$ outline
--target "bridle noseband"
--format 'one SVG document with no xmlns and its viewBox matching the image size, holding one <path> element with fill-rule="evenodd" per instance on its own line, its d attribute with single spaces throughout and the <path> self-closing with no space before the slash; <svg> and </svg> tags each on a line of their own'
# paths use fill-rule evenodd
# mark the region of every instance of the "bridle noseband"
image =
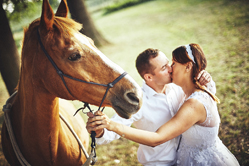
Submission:
<svg viewBox="0 0 249 166">
<path fill-rule="evenodd" d="M 51 57 L 47 52 L 43 44 L 42 43 L 38 28 L 37 29 L 37 34 L 39 43 L 43 51 L 48 59 L 51 63 L 55 69 L 57 73 L 61 78 L 67 90 L 70 94 L 72 96 L 75 98 L 74 96 L 69 89 L 65 81 L 64 77 L 66 77 L 70 79 L 84 83 L 96 85 L 107 87 L 104 95 L 98 109 L 99 111 L 103 103 L 110 88 L 111 88 L 124 77 L 127 73 L 128 72 L 125 72 L 123 73 L 112 82 L 107 84 L 103 84 L 92 82 L 90 82 L 75 78 L 71 76 L 65 74 L 58 68 L 56 64 Z M 92 130 L 91 136 L 92 140 L 91 147 L 92 148 L 91 152 L 93 153 L 93 157 L 91 165 L 94 165 L 97 160 L 96 158 L 95 143 L 95 139 L 96 133 L 93 131 Z M 91 113 L 92 112 L 93 112 L 89 106 L 90 105 L 86 102 L 81 101 L 85 104 L 84 105 L 83 107 L 78 109 L 74 115 L 76 115 L 78 111 L 82 110 L 83 111 L 83 113 L 87 113 L 85 112 L 83 110 L 87 107 Z M 101 111 L 103 112 L 104 107 Z"/>
</svg>

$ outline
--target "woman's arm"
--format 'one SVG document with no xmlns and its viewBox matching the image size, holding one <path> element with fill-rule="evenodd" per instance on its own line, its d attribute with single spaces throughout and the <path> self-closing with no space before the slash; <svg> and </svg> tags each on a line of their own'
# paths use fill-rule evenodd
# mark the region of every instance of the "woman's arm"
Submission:
<svg viewBox="0 0 249 166">
<path fill-rule="evenodd" d="M 169 121 L 163 125 L 155 132 L 151 132 L 143 130 L 136 129 L 111 121 L 106 115 L 99 111 L 95 115 L 94 117 L 88 120 L 87 129 L 88 131 L 92 131 L 99 130 L 105 128 L 108 130 L 113 131 L 122 136 L 128 139 L 138 143 L 150 146 L 156 146 L 174 138 L 178 136 L 184 132 L 196 123 L 200 123 L 205 121 L 206 114 L 204 106 L 195 99 L 190 99 L 184 103 L 175 116 Z"/>
</svg>

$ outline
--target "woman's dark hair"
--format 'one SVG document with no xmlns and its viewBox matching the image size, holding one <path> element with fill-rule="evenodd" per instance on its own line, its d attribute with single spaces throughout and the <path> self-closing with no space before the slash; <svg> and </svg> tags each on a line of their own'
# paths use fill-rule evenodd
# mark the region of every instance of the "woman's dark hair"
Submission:
<svg viewBox="0 0 249 166">
<path fill-rule="evenodd" d="M 193 66 L 192 75 L 192 80 L 196 87 L 197 88 L 202 90 L 209 94 L 214 100 L 214 101 L 219 102 L 219 99 L 205 88 L 205 87 L 200 85 L 197 79 L 196 79 L 201 70 L 205 70 L 207 63 L 204 52 L 200 46 L 200 45 L 192 43 L 193 44 L 189 44 L 191 50 L 194 58 L 194 63 L 189 56 L 185 46 L 181 46 L 177 48 L 172 52 L 173 60 L 179 63 L 184 64 L 189 63 L 187 62 L 192 62 Z"/>
</svg>

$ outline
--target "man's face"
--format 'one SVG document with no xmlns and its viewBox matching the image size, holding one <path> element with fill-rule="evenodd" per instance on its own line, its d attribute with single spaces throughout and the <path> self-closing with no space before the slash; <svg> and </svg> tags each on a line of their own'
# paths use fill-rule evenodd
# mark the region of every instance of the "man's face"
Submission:
<svg viewBox="0 0 249 166">
<path fill-rule="evenodd" d="M 154 70 L 154 75 L 152 75 L 153 80 L 156 84 L 160 86 L 164 86 L 166 84 L 171 83 L 171 75 L 172 69 L 169 63 L 169 61 L 168 59 L 163 52 L 160 51 L 158 56 L 150 60 L 150 63 L 155 67 L 157 67 Z"/>
</svg>

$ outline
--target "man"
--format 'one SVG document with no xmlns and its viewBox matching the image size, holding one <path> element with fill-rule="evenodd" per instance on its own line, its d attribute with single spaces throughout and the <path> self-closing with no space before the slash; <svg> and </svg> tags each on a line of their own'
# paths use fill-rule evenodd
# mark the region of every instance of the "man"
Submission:
<svg viewBox="0 0 249 166">
<path fill-rule="evenodd" d="M 136 60 L 136 67 L 140 75 L 144 80 L 142 88 L 143 92 L 143 103 L 141 109 L 129 119 L 124 119 L 115 114 L 111 120 L 121 123 L 125 125 L 130 126 L 133 124 L 136 128 L 154 132 L 162 125 L 172 118 L 177 111 L 179 107 L 184 100 L 184 93 L 180 87 L 172 83 L 171 82 L 171 75 L 172 69 L 167 58 L 164 53 L 156 49 L 147 49 L 138 56 Z M 176 138 L 155 147 L 150 147 L 145 145 L 139 144 L 138 152 L 137 153 L 138 161 L 145 166 L 170 166 L 175 164 L 176 151 L 178 146 L 179 142 L 178 138 Z M 96 140 L 97 144 L 106 144 L 121 137 L 117 134 L 105 129 L 100 131 L 96 131 Z M 211 80 L 210 76 L 206 71 L 202 71 L 200 75 L 202 75 L 199 81 L 202 85 L 207 83 L 207 80 Z M 215 90 L 214 82 L 212 80 L 211 90 L 214 89 Z M 86 127 L 90 130 L 91 125 L 88 122 Z"/>
</svg>

